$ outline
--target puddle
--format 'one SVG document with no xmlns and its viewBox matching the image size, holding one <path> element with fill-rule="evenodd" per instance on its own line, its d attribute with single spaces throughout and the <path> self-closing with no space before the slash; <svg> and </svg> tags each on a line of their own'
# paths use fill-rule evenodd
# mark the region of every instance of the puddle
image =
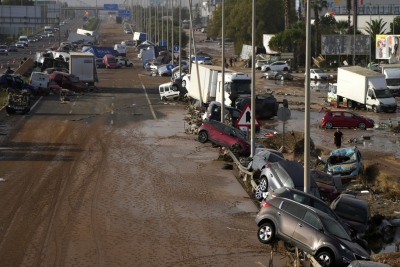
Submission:
<svg viewBox="0 0 400 267">
<path fill-rule="evenodd" d="M 391 153 L 396 157 L 400 157 L 400 135 L 392 133 L 387 126 L 386 128 L 361 130 L 358 129 L 346 128 L 341 129 L 344 135 L 345 142 L 344 146 L 356 146 L 369 151 L 385 151 Z M 314 143 L 318 146 L 335 149 L 332 141 L 334 130 L 329 130 L 320 128 L 320 122 L 324 115 L 324 111 L 320 113 L 313 111 L 310 114 L 310 135 Z M 297 111 L 295 107 L 291 107 L 291 119 L 285 122 L 285 131 L 300 131 L 304 132 L 304 111 L 302 111 L 303 107 L 299 106 Z M 355 112 L 364 115 L 374 120 L 376 125 L 378 121 L 387 123 L 390 117 L 396 118 L 396 114 Z M 266 121 L 265 127 L 280 133 L 283 131 L 283 122 L 275 119 Z M 363 136 L 369 136 L 371 140 L 363 140 Z M 397 126 L 397 120 L 392 123 Z"/>
<path fill-rule="evenodd" d="M 368 251 L 372 254 L 378 254 L 392 252 L 400 252 L 400 227 L 396 227 L 394 231 L 395 231 L 393 237 L 389 236 L 388 236 L 386 240 L 383 238 L 368 239 L 368 247 L 370 251 Z"/>
</svg>

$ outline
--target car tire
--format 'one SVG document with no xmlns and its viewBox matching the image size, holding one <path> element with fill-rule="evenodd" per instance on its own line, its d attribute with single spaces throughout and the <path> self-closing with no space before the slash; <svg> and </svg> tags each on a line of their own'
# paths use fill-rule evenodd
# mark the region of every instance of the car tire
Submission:
<svg viewBox="0 0 400 267">
<path fill-rule="evenodd" d="M 256 189 L 254 197 L 257 199 L 255 200 L 262 201 L 264 197 L 263 194 L 264 193 L 259 187 L 258 185 L 257 188 L 258 189 Z"/>
<path fill-rule="evenodd" d="M 284 67 L 283 71 L 288 71 L 288 68 L 286 67 Z"/>
<path fill-rule="evenodd" d="M 328 129 L 332 129 L 333 127 L 333 126 L 332 122 L 326 122 L 325 124 L 325 128 Z"/>
<path fill-rule="evenodd" d="M 172 85 L 172 90 L 174 91 L 178 91 L 178 86 L 176 85 Z"/>
<path fill-rule="evenodd" d="M 361 121 L 358 125 L 358 128 L 362 130 L 365 130 L 366 128 L 366 124 L 362 122 Z"/>
<path fill-rule="evenodd" d="M 198 133 L 198 141 L 201 143 L 206 143 L 208 140 L 208 133 L 206 131 L 202 131 Z"/>
<path fill-rule="evenodd" d="M 167 101 L 167 99 L 164 95 L 162 98 L 163 101 Z"/>
<path fill-rule="evenodd" d="M 322 266 L 327 267 L 333 267 L 334 265 L 334 259 L 331 252 L 327 251 L 322 251 L 318 253 L 315 258 L 318 263 Z"/>
<path fill-rule="evenodd" d="M 274 225 L 270 222 L 266 222 L 261 225 L 258 230 L 257 235 L 259 241 L 264 244 L 270 244 L 274 241 L 275 237 L 275 229 Z"/>
<path fill-rule="evenodd" d="M 270 68 L 266 68 L 265 71 L 266 72 L 270 71 Z"/>
<path fill-rule="evenodd" d="M 266 177 L 265 176 L 261 178 L 259 184 L 258 183 L 258 188 L 263 192 L 267 192 L 268 190 L 268 181 Z"/>
</svg>

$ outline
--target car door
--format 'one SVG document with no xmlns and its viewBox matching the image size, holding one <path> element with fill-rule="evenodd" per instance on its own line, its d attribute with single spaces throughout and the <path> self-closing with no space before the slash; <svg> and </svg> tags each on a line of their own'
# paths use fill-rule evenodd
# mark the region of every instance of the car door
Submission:
<svg viewBox="0 0 400 267">
<path fill-rule="evenodd" d="M 332 115 L 332 122 L 333 126 L 339 127 L 343 127 L 344 126 L 343 115 L 342 117 L 342 112 L 338 111 L 336 111 L 331 113 Z"/>
<path fill-rule="evenodd" d="M 301 223 L 301 218 L 304 218 L 305 209 L 299 205 L 293 202 L 288 201 L 284 201 L 281 205 L 281 209 L 277 211 L 277 226 L 278 224 L 277 230 L 282 237 L 283 241 L 295 245 L 292 241 L 293 241 L 292 237 L 294 233 L 295 228 L 297 224 Z"/>
<path fill-rule="evenodd" d="M 344 127 L 357 127 L 358 123 L 353 117 L 353 114 L 348 112 L 344 112 L 342 113 L 343 117 Z"/>
<path fill-rule="evenodd" d="M 293 238 L 296 245 L 299 249 L 304 251 L 314 253 L 322 236 L 322 232 L 319 230 L 324 228 L 323 227 L 321 222 L 316 214 L 311 211 L 307 209 L 304 214 L 301 220 L 300 219 L 294 227 Z M 304 208 L 305 207 L 300 207 L 299 209 Z"/>
</svg>

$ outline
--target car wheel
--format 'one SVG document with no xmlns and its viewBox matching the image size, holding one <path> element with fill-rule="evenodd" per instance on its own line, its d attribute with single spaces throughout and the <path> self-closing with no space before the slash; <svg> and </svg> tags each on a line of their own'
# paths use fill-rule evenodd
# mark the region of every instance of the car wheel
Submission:
<svg viewBox="0 0 400 267">
<path fill-rule="evenodd" d="M 164 95 L 162 98 L 163 101 L 167 101 L 167 99 Z"/>
<path fill-rule="evenodd" d="M 172 88 L 173 91 L 178 91 L 178 86 L 177 85 L 173 85 Z"/>
<path fill-rule="evenodd" d="M 322 251 L 318 253 L 315 258 L 320 265 L 324 267 L 330 267 L 334 266 L 334 259 L 331 253 L 327 251 Z"/>
<path fill-rule="evenodd" d="M 358 124 L 358 128 L 362 130 L 365 130 L 366 128 L 366 127 L 365 123 L 361 122 Z"/>
<path fill-rule="evenodd" d="M 273 224 L 269 222 L 268 222 L 261 225 L 258 230 L 257 236 L 259 241 L 264 244 L 269 244 L 273 242 L 275 238 L 275 228 Z"/>
<path fill-rule="evenodd" d="M 283 71 L 288 71 L 288 68 L 286 67 L 284 67 Z"/>
<path fill-rule="evenodd" d="M 271 70 L 269 69 L 271 68 L 266 68 L 265 70 L 266 72 Z"/>
<path fill-rule="evenodd" d="M 259 186 L 257 186 L 257 188 L 255 192 L 255 196 L 256 200 L 260 201 L 263 200 L 264 196 L 263 195 L 264 192 L 261 190 Z"/>
<path fill-rule="evenodd" d="M 262 192 L 266 192 L 268 189 L 268 181 L 266 177 L 262 177 L 260 180 L 258 187 L 259 187 L 259 188 Z"/>
<path fill-rule="evenodd" d="M 130 62 L 129 67 L 132 67 L 134 65 L 131 63 Z"/>
<path fill-rule="evenodd" d="M 332 123 L 330 122 L 326 122 L 325 124 L 325 128 L 328 129 L 332 129 L 333 127 Z"/>
<path fill-rule="evenodd" d="M 208 140 L 208 135 L 206 131 L 202 131 L 198 133 L 198 141 L 201 143 L 206 143 Z"/>
</svg>

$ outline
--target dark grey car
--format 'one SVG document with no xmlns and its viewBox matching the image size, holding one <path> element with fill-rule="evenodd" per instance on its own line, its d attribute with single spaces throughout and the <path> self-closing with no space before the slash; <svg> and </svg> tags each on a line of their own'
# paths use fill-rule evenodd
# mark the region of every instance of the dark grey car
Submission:
<svg viewBox="0 0 400 267">
<path fill-rule="evenodd" d="M 265 204 L 257 215 L 255 221 L 259 228 L 257 235 L 259 241 L 265 244 L 269 244 L 279 239 L 310 254 L 323 266 L 333 267 L 334 266 L 347 266 L 352 260 L 369 260 L 369 254 L 359 245 L 352 241 L 350 237 L 340 223 L 324 212 L 285 198 L 276 197 L 264 203 Z"/>
</svg>

